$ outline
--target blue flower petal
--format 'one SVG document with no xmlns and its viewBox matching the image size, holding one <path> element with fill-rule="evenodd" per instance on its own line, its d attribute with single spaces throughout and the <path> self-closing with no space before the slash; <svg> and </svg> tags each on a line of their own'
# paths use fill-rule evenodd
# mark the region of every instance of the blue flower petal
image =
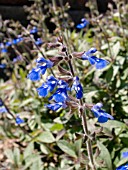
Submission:
<svg viewBox="0 0 128 170">
<path fill-rule="evenodd" d="M 43 43 L 42 39 L 40 38 L 38 38 L 36 42 L 35 40 L 35 44 L 38 45 L 42 45 Z"/>
<path fill-rule="evenodd" d="M 6 42 L 5 45 L 7 47 L 11 46 L 12 44 L 12 42 Z"/>
<path fill-rule="evenodd" d="M 127 152 L 123 152 L 122 155 L 123 158 L 128 158 L 128 150 Z"/>
<path fill-rule="evenodd" d="M 76 27 L 76 28 L 81 29 L 86 27 L 89 23 L 89 21 L 88 21 L 84 18 L 82 18 L 81 21 L 83 23 L 78 24 Z"/>
<path fill-rule="evenodd" d="M 0 106 L 3 106 L 3 102 L 0 98 Z"/>
<path fill-rule="evenodd" d="M 54 81 L 50 82 L 47 83 L 49 87 L 50 92 L 52 92 L 57 85 L 58 84 Z"/>
<path fill-rule="evenodd" d="M 89 57 L 88 60 L 92 66 L 93 65 L 96 63 L 95 59 L 94 59 L 91 57 Z"/>
<path fill-rule="evenodd" d="M 95 53 L 97 50 L 97 49 L 93 47 L 87 52 L 91 53 Z"/>
<path fill-rule="evenodd" d="M 81 29 L 87 26 L 85 25 L 87 24 L 81 23 L 77 25 L 76 28 Z"/>
<path fill-rule="evenodd" d="M 83 96 L 83 92 L 80 91 L 76 93 L 76 97 L 77 99 L 81 99 Z"/>
<path fill-rule="evenodd" d="M 114 120 L 112 119 L 115 119 L 109 114 L 102 110 L 101 111 L 102 104 L 100 103 L 98 103 L 92 107 L 91 110 L 94 114 L 95 117 L 98 118 L 98 122 L 103 123 L 107 122 L 109 118 L 110 119 Z"/>
<path fill-rule="evenodd" d="M 37 88 L 38 94 L 43 97 L 46 97 L 48 95 L 49 89 L 48 85 L 47 84 L 43 84 L 41 87 Z"/>
<path fill-rule="evenodd" d="M 96 64 L 96 69 L 102 69 L 106 67 L 108 63 L 109 64 L 110 63 L 106 60 L 102 59 L 97 59 Z"/>
<path fill-rule="evenodd" d="M 5 107 L 0 107 L 0 113 L 8 112 L 7 111 Z"/>
<path fill-rule="evenodd" d="M 87 52 L 86 52 L 80 57 L 84 60 L 88 60 L 88 56 L 89 57 Z"/>
<path fill-rule="evenodd" d="M 16 122 L 18 125 L 24 123 L 24 120 L 22 119 L 18 116 L 16 118 Z"/>
<path fill-rule="evenodd" d="M 100 123 L 104 123 L 108 121 L 108 118 L 103 116 L 104 115 L 102 115 L 98 117 L 98 122 Z"/>
<path fill-rule="evenodd" d="M 60 108 L 61 108 L 63 104 L 61 103 L 56 103 L 52 104 L 49 104 L 45 105 L 45 106 L 54 111 L 56 111 Z"/>
<path fill-rule="evenodd" d="M 40 80 L 40 69 L 38 68 L 39 69 L 35 68 L 37 69 L 32 69 L 32 71 L 28 74 L 27 79 L 28 77 L 31 81 L 35 81 Z"/>
<path fill-rule="evenodd" d="M 46 63 L 47 61 L 45 58 L 41 57 L 37 59 L 36 62 L 39 63 L 44 63 L 42 62 Z"/>
<path fill-rule="evenodd" d="M 40 66 L 39 65 L 40 71 L 40 72 L 43 76 L 44 75 L 47 69 L 47 65 L 48 64 L 44 63 Z"/>
<path fill-rule="evenodd" d="M 4 69 L 5 67 L 6 69 L 6 64 L 0 64 L 0 68 Z"/>
<path fill-rule="evenodd" d="M 53 99 L 57 102 L 65 102 L 66 98 L 67 100 L 67 95 L 64 93 L 58 93 L 54 95 L 53 94 Z"/>
<path fill-rule="evenodd" d="M 4 49 L 1 49 L 1 53 L 7 53 L 7 49 L 6 48 L 2 48 Z"/>
<path fill-rule="evenodd" d="M 30 31 L 30 34 L 34 34 L 38 32 L 38 31 L 37 27 L 33 27 Z"/>
<path fill-rule="evenodd" d="M 120 166 L 119 167 L 115 169 L 117 170 L 128 170 L 128 164 Z"/>
</svg>

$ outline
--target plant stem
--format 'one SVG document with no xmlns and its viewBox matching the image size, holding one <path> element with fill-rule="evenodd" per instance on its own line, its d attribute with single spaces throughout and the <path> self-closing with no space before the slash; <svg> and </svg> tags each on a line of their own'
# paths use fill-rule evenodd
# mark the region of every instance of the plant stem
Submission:
<svg viewBox="0 0 128 170">
<path fill-rule="evenodd" d="M 87 139 L 86 143 L 87 147 L 87 151 L 90 164 L 92 170 L 96 170 L 96 169 L 93 158 L 93 153 L 91 145 L 91 141 L 89 137 L 88 138 L 89 135 L 89 131 L 88 130 L 86 117 L 83 109 L 80 109 L 80 115 L 82 120 L 82 124 L 85 135 L 88 139 Z M 73 78 L 75 75 L 75 74 L 72 64 L 71 60 L 69 59 L 68 64 L 71 71 Z M 83 107 L 83 102 L 81 98 L 79 101 L 81 107 L 82 105 Z M 67 51 L 66 50 L 66 56 L 67 54 L 69 58 L 69 56 Z"/>
</svg>

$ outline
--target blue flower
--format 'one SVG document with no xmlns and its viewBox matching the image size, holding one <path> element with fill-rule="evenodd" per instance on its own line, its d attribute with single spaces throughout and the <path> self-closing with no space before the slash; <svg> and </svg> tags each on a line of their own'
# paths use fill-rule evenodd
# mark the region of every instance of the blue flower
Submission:
<svg viewBox="0 0 128 170">
<path fill-rule="evenodd" d="M 38 31 L 37 27 L 33 27 L 30 31 L 30 34 L 34 34 L 38 32 Z"/>
<path fill-rule="evenodd" d="M 94 115 L 98 120 L 99 123 L 104 123 L 108 121 L 108 119 L 114 119 L 111 115 L 100 109 L 102 108 L 100 107 L 104 106 L 100 103 L 98 103 L 92 107 L 91 110 L 94 114 Z"/>
<path fill-rule="evenodd" d="M 56 111 L 62 107 L 62 108 L 66 108 L 67 107 L 65 103 L 60 102 L 58 103 L 49 104 L 45 105 L 45 106 L 50 109 L 54 111 Z"/>
<path fill-rule="evenodd" d="M 56 101 L 57 102 L 62 102 L 63 103 L 67 100 L 68 100 L 67 90 L 66 86 L 62 85 L 60 86 L 59 87 L 56 91 L 49 99 L 49 100 L 53 100 L 52 99 Z"/>
<path fill-rule="evenodd" d="M 128 164 L 120 166 L 119 167 L 115 169 L 117 170 L 128 170 Z"/>
<path fill-rule="evenodd" d="M 41 57 L 37 59 L 36 62 L 41 64 L 42 63 L 46 63 L 47 64 L 47 68 L 51 68 L 53 66 L 53 62 L 52 62 L 49 60 L 42 57 Z"/>
<path fill-rule="evenodd" d="M 39 95 L 43 97 L 46 97 L 48 95 L 49 89 L 49 85 L 48 87 L 47 83 L 43 83 L 45 84 L 42 84 L 42 86 L 38 88 L 37 87 L 38 95 Z"/>
<path fill-rule="evenodd" d="M 4 69 L 5 67 L 6 69 L 6 64 L 0 64 L 0 68 Z"/>
<path fill-rule="evenodd" d="M 0 43 L 0 47 L 1 49 L 4 48 L 4 44 L 2 43 Z"/>
<path fill-rule="evenodd" d="M 3 102 L 1 98 L 0 101 L 0 106 L 3 106 Z"/>
<path fill-rule="evenodd" d="M 29 74 L 28 73 L 27 78 L 29 78 L 31 81 L 35 81 L 40 80 L 40 68 L 33 68 Z"/>
<path fill-rule="evenodd" d="M 5 107 L 0 107 L 0 113 L 8 112 L 7 111 Z"/>
<path fill-rule="evenodd" d="M 49 87 L 49 91 L 52 92 L 57 85 L 58 84 L 58 80 L 53 76 L 48 76 L 47 79 L 47 83 Z"/>
<path fill-rule="evenodd" d="M 19 117 L 19 115 L 17 115 L 16 118 L 15 122 L 16 120 L 16 124 L 20 125 L 20 124 L 24 123 L 24 120 Z"/>
<path fill-rule="evenodd" d="M 36 45 L 42 45 L 43 43 L 42 39 L 40 38 L 38 38 L 35 42 Z"/>
<path fill-rule="evenodd" d="M 1 51 L 1 53 L 7 53 L 7 49 L 6 48 L 2 48 Z"/>
<path fill-rule="evenodd" d="M 13 40 L 12 43 L 15 45 L 21 42 L 22 40 L 23 42 L 23 38 L 19 36 L 19 37 Z"/>
<path fill-rule="evenodd" d="M 128 150 L 127 152 L 123 152 L 122 155 L 123 158 L 128 158 Z"/>
<path fill-rule="evenodd" d="M 12 42 L 9 41 L 5 43 L 5 46 L 8 47 L 12 45 Z"/>
<path fill-rule="evenodd" d="M 47 60 L 43 58 L 40 58 L 36 60 L 37 64 L 37 67 L 32 69 L 30 73 L 28 74 L 27 79 L 28 77 L 31 81 L 35 81 L 40 80 L 41 73 L 43 75 L 44 75 L 47 69 L 47 68 L 51 68 L 53 65 L 53 63 L 49 60 Z"/>
<path fill-rule="evenodd" d="M 76 26 L 76 28 L 81 29 L 85 28 L 89 23 L 89 21 L 88 21 L 84 18 L 82 18 L 81 21 L 81 23 Z"/>
<path fill-rule="evenodd" d="M 58 80 L 53 76 L 50 76 L 46 79 L 48 80 L 44 83 L 43 83 L 41 87 L 37 88 L 38 94 L 43 97 L 46 97 L 50 91 L 51 93 L 57 85 Z"/>
<path fill-rule="evenodd" d="M 89 61 L 91 65 L 95 65 L 96 69 L 102 69 L 106 67 L 109 63 L 107 60 L 98 58 L 95 56 L 92 55 L 98 50 L 95 48 L 91 48 L 91 49 L 84 53 L 81 58 L 84 60 L 88 60 Z"/>
<path fill-rule="evenodd" d="M 73 84 L 71 89 L 76 91 L 76 97 L 77 99 L 81 99 L 83 96 L 83 89 L 79 81 L 79 78 L 78 77 L 74 77 L 73 81 L 74 79 Z"/>
</svg>

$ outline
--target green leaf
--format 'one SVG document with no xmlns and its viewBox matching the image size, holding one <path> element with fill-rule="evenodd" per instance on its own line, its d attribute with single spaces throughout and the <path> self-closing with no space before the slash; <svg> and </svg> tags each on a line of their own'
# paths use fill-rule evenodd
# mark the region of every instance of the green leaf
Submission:
<svg viewBox="0 0 128 170">
<path fill-rule="evenodd" d="M 82 144 L 82 138 L 79 139 L 75 141 L 75 145 L 76 153 L 79 154 L 81 150 Z"/>
<path fill-rule="evenodd" d="M 77 155 L 76 154 L 74 145 L 64 140 L 61 140 L 57 142 L 58 147 L 64 152 L 69 155 L 75 158 L 77 158 Z"/>
<path fill-rule="evenodd" d="M 11 149 L 6 149 L 4 152 L 4 153 L 8 159 L 12 162 L 14 162 L 14 155 Z"/>
<path fill-rule="evenodd" d="M 41 151 L 45 154 L 49 154 L 50 152 L 50 151 L 45 145 L 41 143 L 40 147 Z"/>
<path fill-rule="evenodd" d="M 63 129 L 63 124 L 62 124 L 57 123 L 53 125 L 50 129 L 52 131 L 59 131 Z"/>
<path fill-rule="evenodd" d="M 41 159 L 39 159 L 31 165 L 30 170 L 37 170 L 35 169 L 39 170 L 43 170 L 44 169 L 42 165 Z"/>
<path fill-rule="evenodd" d="M 41 133 L 37 139 L 42 142 L 47 143 L 51 143 L 55 142 L 55 139 L 51 132 L 45 131 Z"/>
<path fill-rule="evenodd" d="M 112 49 L 112 52 L 113 56 L 111 56 L 115 58 L 118 54 L 120 50 L 120 42 L 118 41 L 119 42 L 115 43 Z"/>
<path fill-rule="evenodd" d="M 25 159 L 30 155 L 31 155 L 34 149 L 34 146 L 32 142 L 31 143 L 30 142 L 24 151 L 23 156 L 24 154 L 24 159 Z"/>
<path fill-rule="evenodd" d="M 102 159 L 102 161 L 103 159 L 106 165 L 109 170 L 112 170 L 112 163 L 110 154 L 107 148 L 106 149 L 106 145 L 105 147 L 101 142 L 97 141 L 97 145 L 100 151 L 100 156 Z"/>
<path fill-rule="evenodd" d="M 40 156 L 36 154 L 32 154 L 28 156 L 25 160 L 25 165 L 23 169 L 23 170 L 27 170 L 27 168 L 31 166 L 31 165 L 37 161 L 41 160 L 40 159 Z"/>
<path fill-rule="evenodd" d="M 111 67 L 107 72 L 105 78 L 106 76 L 106 80 L 109 84 L 110 83 L 113 76 L 113 67 Z"/>
<path fill-rule="evenodd" d="M 19 107 L 22 107 L 32 102 L 33 102 L 33 98 L 29 98 L 23 101 L 22 102 Z"/>
<path fill-rule="evenodd" d="M 125 123 L 123 123 L 119 121 L 113 120 L 109 120 L 109 121 L 103 124 L 100 124 L 100 126 L 106 127 L 112 130 L 114 128 L 125 128 L 126 127 Z"/>
<path fill-rule="evenodd" d="M 20 165 L 21 161 L 20 163 L 20 150 L 19 149 L 15 147 L 14 150 L 14 161 L 16 165 Z"/>
</svg>

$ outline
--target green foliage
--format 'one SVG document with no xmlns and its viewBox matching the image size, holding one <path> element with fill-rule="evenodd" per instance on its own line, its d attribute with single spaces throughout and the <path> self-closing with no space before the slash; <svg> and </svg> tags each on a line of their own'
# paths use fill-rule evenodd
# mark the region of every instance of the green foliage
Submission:
<svg viewBox="0 0 128 170">
<path fill-rule="evenodd" d="M 75 59 L 76 72 L 79 74 L 84 91 L 84 101 L 87 103 L 94 103 L 101 102 L 104 104 L 106 112 L 111 114 L 115 120 L 111 120 L 103 124 L 98 123 L 91 113 L 87 111 L 88 128 L 91 135 L 92 145 L 97 170 L 114 170 L 115 168 L 128 162 L 128 158 L 122 158 L 120 154 L 124 151 L 128 151 L 128 117 L 128 60 L 128 42 L 126 41 L 128 36 L 126 18 L 126 11 L 122 9 L 121 17 L 122 21 L 122 27 L 118 10 L 114 13 L 108 13 L 99 20 L 96 18 L 88 18 L 91 23 L 91 28 L 86 28 L 78 33 L 74 28 L 73 24 L 65 11 L 68 9 L 68 5 L 64 8 L 53 6 L 46 4 L 44 8 L 48 11 L 47 14 L 42 14 L 40 3 L 37 2 L 26 10 L 30 12 L 29 17 L 31 25 L 37 26 L 43 30 L 38 33 L 45 43 L 40 48 L 48 58 L 58 55 L 58 50 L 55 49 L 49 50 L 46 45 L 48 41 L 53 42 L 55 38 L 60 34 L 63 34 L 65 44 L 67 45 L 71 53 L 76 52 L 86 51 L 92 46 L 96 47 L 101 52 L 97 52 L 97 56 L 107 59 L 110 63 L 103 71 L 96 71 L 95 68 L 85 61 L 80 61 Z M 89 163 L 86 147 L 86 137 L 84 136 L 81 124 L 81 120 L 75 110 L 75 108 L 71 114 L 70 110 L 60 110 L 56 112 L 47 110 L 44 104 L 48 102 L 48 98 L 42 98 L 38 96 L 36 89 L 41 84 L 38 82 L 33 83 L 26 78 L 29 71 L 34 65 L 34 60 L 42 54 L 38 51 L 34 45 L 31 50 L 31 44 L 26 44 L 30 48 L 28 53 L 24 44 L 17 45 L 25 59 L 24 60 L 14 64 L 9 60 L 9 56 L 1 55 L 0 61 L 7 63 L 6 75 L 9 79 L 7 80 L 0 79 L 0 95 L 1 97 L 14 115 L 18 114 L 26 121 L 22 126 L 17 126 L 12 116 L 8 113 L 0 114 L 0 138 L 3 146 L 2 150 L 3 156 L 0 168 L 6 167 L 6 169 L 23 170 L 54 170 L 59 169 L 63 170 L 68 169 L 83 170 Z M 5 24 L 1 33 L 3 38 L 5 30 L 10 33 L 12 37 L 21 33 L 22 34 L 27 37 L 20 23 L 15 23 L 11 21 L 7 24 L 4 20 Z M 51 34 L 45 23 L 45 19 L 51 15 L 51 22 L 55 24 L 58 29 L 54 30 Z M 49 72 L 47 72 L 42 78 L 41 83 L 44 82 Z M 11 139 L 11 146 L 5 142 L 7 139 Z M 54 72 L 56 74 L 59 68 L 55 67 Z M 56 11 L 54 11 L 54 7 L 56 7 Z M 61 26 L 65 24 L 65 28 Z"/>
</svg>

